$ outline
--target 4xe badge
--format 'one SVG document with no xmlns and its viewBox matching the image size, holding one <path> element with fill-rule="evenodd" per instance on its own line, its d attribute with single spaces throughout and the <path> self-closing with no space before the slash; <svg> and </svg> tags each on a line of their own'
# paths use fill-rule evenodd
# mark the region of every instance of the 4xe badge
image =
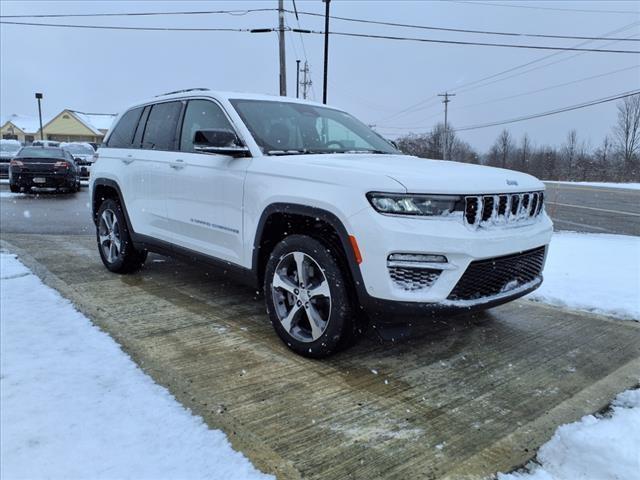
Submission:
<svg viewBox="0 0 640 480">
<path fill-rule="evenodd" d="M 518 186 L 518 182 L 515 180 L 511 180 L 507 179 L 506 181 L 507 185 L 512 186 Z"/>
</svg>

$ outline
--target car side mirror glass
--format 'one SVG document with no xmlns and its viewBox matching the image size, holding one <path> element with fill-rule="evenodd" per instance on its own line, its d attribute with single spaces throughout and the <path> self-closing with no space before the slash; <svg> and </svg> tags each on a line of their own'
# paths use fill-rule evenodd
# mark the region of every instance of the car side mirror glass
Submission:
<svg viewBox="0 0 640 480">
<path fill-rule="evenodd" d="M 234 131 L 227 129 L 204 129 L 195 131 L 193 142 L 193 147 L 196 152 L 222 154 L 222 155 L 245 156 L 249 153 L 249 149 L 241 143 Z"/>
<path fill-rule="evenodd" d="M 223 148 L 221 147 L 237 146 L 237 137 L 233 131 L 226 129 L 206 129 L 196 131 L 194 135 L 194 145 L 198 145 L 216 147 Z"/>
</svg>

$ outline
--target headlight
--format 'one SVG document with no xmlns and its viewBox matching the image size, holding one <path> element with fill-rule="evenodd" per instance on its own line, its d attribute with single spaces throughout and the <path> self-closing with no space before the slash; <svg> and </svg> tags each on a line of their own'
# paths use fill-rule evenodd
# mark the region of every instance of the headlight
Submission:
<svg viewBox="0 0 640 480">
<path fill-rule="evenodd" d="M 374 208 L 378 213 L 420 216 L 441 216 L 450 214 L 459 211 L 463 211 L 463 198 L 460 196 L 438 195 L 396 194 L 374 193 L 368 193 L 367 197 Z"/>
</svg>

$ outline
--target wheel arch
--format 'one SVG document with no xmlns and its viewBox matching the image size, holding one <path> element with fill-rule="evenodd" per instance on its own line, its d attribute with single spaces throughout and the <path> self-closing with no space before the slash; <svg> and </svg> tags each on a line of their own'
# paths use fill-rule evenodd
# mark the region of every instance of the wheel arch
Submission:
<svg viewBox="0 0 640 480">
<path fill-rule="evenodd" d="M 94 224 L 97 224 L 97 214 L 101 205 L 105 200 L 110 199 L 116 200 L 120 205 L 124 214 L 129 232 L 133 237 L 135 233 L 132 227 L 121 190 L 116 181 L 106 178 L 98 178 L 93 182 L 91 203 L 92 213 L 92 217 Z"/>
<path fill-rule="evenodd" d="M 259 284 L 263 283 L 266 264 L 271 252 L 277 243 L 291 234 L 306 234 L 323 241 L 327 242 L 338 251 L 347 268 L 347 273 L 359 298 L 364 288 L 362 276 L 347 230 L 341 220 L 333 213 L 321 208 L 289 203 L 272 203 L 264 210 L 259 220 L 254 239 L 252 261 L 252 269 Z"/>
</svg>

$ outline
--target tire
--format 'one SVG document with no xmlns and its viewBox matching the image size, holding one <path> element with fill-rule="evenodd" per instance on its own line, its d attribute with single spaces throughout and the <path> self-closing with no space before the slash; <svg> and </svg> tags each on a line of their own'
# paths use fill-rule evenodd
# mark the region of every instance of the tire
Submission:
<svg viewBox="0 0 640 480">
<path fill-rule="evenodd" d="M 10 191 L 13 193 L 17 193 L 21 192 L 21 187 L 18 187 L 20 186 L 14 184 L 10 184 Z"/>
<path fill-rule="evenodd" d="M 303 356 L 314 358 L 321 358 L 329 356 L 349 344 L 354 331 L 355 317 L 347 283 L 348 276 L 340 266 L 339 256 L 333 248 L 311 237 L 303 235 L 291 235 L 276 245 L 267 262 L 265 271 L 264 290 L 267 309 L 272 325 L 281 339 L 290 349 Z M 301 277 L 307 282 L 306 289 L 303 282 L 297 281 Z M 302 275 L 298 274 L 302 265 Z"/>
<path fill-rule="evenodd" d="M 125 217 L 120 204 L 112 199 L 107 199 L 101 204 L 97 215 L 96 236 L 98 249 L 102 262 L 108 270 L 117 273 L 129 273 L 140 269 L 146 260 L 147 252 L 136 250 L 131 240 L 127 226 Z"/>
</svg>

